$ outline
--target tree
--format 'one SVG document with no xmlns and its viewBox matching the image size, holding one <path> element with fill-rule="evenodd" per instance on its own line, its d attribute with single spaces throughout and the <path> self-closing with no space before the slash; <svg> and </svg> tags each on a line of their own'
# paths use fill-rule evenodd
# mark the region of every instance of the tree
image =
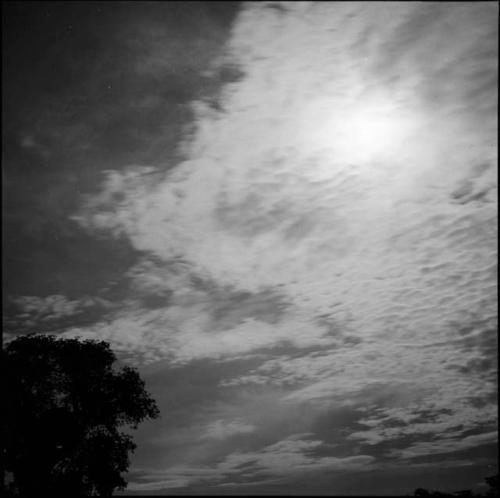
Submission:
<svg viewBox="0 0 500 498">
<path fill-rule="evenodd" d="M 498 497 L 498 472 L 497 474 L 487 477 L 483 480 L 488 484 L 489 488 L 486 493 L 487 498 L 488 497 Z"/>
<path fill-rule="evenodd" d="M 498 497 L 498 474 L 497 474 L 484 478 L 489 487 L 485 494 L 479 494 L 475 493 L 471 490 L 466 490 L 456 491 L 451 494 L 445 493 L 438 491 L 429 491 L 423 488 L 417 488 L 414 492 L 414 497 L 425 498 L 444 498 L 448 497 L 471 498 L 489 498 Z"/>
<path fill-rule="evenodd" d="M 108 343 L 99 341 L 58 338 L 52 335 L 35 334 L 20 337 L 9 343 L 2 353 L 6 402 L 3 421 L 4 457 L 5 470 L 13 475 L 7 491 L 25 496 L 51 494 L 70 496 L 111 496 L 115 489 L 123 489 L 126 483 L 121 474 L 129 467 L 129 455 L 136 447 L 131 436 L 120 431 L 121 426 L 130 426 L 135 429 L 146 418 L 158 418 L 159 411 L 136 370 L 127 366 L 120 369 L 114 365 L 116 358 Z"/>
<path fill-rule="evenodd" d="M 474 493 L 469 489 L 465 489 L 467 490 L 461 490 L 453 492 L 453 495 L 458 498 L 472 498 L 474 497 Z"/>
<path fill-rule="evenodd" d="M 431 496 L 431 495 L 428 490 L 427 490 L 423 488 L 416 488 L 414 492 L 414 497 L 422 498 L 426 498 Z"/>
</svg>

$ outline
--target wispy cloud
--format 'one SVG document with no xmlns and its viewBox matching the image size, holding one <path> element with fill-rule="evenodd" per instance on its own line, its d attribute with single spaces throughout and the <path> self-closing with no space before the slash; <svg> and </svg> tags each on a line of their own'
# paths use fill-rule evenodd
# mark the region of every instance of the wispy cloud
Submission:
<svg viewBox="0 0 500 498">
<path fill-rule="evenodd" d="M 331 472 L 342 471 L 350 472 L 369 471 L 374 457 L 366 455 L 360 455 L 343 458 L 313 456 L 309 453 L 322 445 L 322 441 L 306 440 L 300 439 L 300 434 L 280 441 L 254 452 L 232 453 L 225 457 L 223 461 L 214 466 L 185 468 L 174 467 L 161 471 L 149 471 L 136 469 L 135 472 L 149 482 L 145 483 L 132 482 L 128 485 L 128 489 L 133 491 L 144 490 L 154 490 L 195 484 L 201 481 L 212 484 L 237 485 L 251 482 L 255 483 L 272 482 L 290 474 L 290 469 L 299 474 L 308 474 L 327 469 Z"/>
<path fill-rule="evenodd" d="M 394 455 L 442 454 L 460 446 L 453 437 L 463 435 L 466 446 L 480 443 L 483 439 L 466 434 L 494 421 L 496 327 L 497 323 L 497 200 L 496 147 L 497 7 L 492 4 L 313 2 L 287 3 L 275 10 L 264 3 L 246 3 L 234 26 L 224 59 L 240 69 L 242 77 L 224 87 L 217 110 L 202 100 L 192 104 L 197 126 L 183 144 L 185 159 L 172 169 L 135 167 L 124 173 L 108 171 L 100 193 L 88 198 L 74 219 L 91 232 L 103 230 L 126 238 L 145 258 L 128 273 L 133 291 L 125 309 L 92 327 L 68 329 L 67 334 L 92 335 L 110 340 L 118 350 L 141 355 L 144 362 L 163 360 L 179 365 L 201 359 L 220 360 L 274 348 L 276 354 L 242 375 L 229 376 L 218 384 L 221 390 L 282 389 L 278 402 L 287 407 L 308 404 L 317 413 L 333 404 L 364 409 L 366 414 L 345 438 L 362 451 L 385 441 L 398 440 L 404 448 Z M 265 476 L 322 468 L 368 468 L 373 456 L 310 456 L 321 440 L 285 439 L 256 451 L 232 452 L 215 467 L 197 466 L 209 475 L 232 474 L 242 464 Z M 359 129 L 365 115 L 398 125 L 374 146 Z M 172 481 L 158 478 L 164 487 L 193 480 L 190 466 L 173 473 Z M 421 442 L 428 435 L 437 436 L 431 443 Z M 278 352 L 286 344 L 292 352 Z"/>
<path fill-rule="evenodd" d="M 316 326 L 313 321 L 293 312 L 278 324 L 272 325 L 257 318 L 244 318 L 237 324 L 222 330 L 214 328 L 211 313 L 201 304 L 189 306 L 170 306 L 164 309 L 146 309 L 139 307 L 131 307 L 130 311 L 117 313 L 114 318 L 99 322 L 91 326 L 68 328 L 62 335 L 69 337 L 80 336 L 90 338 L 98 338 L 110 341 L 118 351 L 128 351 L 131 355 L 143 355 L 143 360 L 147 362 L 168 359 L 175 363 L 181 363 L 202 358 L 219 358 L 231 357 L 284 343 L 290 343 L 298 347 L 318 346 L 330 344 L 331 340 L 325 336 L 325 330 Z"/>
<path fill-rule="evenodd" d="M 7 332 L 18 333 L 28 331 L 40 332 L 40 328 L 49 331 L 60 330 L 67 327 L 69 322 L 81 319 L 93 315 L 98 316 L 103 314 L 113 307 L 112 303 L 103 298 L 87 296 L 79 299 L 68 299 L 65 295 L 55 294 L 43 297 L 37 296 L 16 296 L 8 300 L 9 312 L 4 318 L 4 326 Z"/>
<path fill-rule="evenodd" d="M 447 81 L 432 64 L 420 61 L 421 46 L 412 53 L 395 91 L 403 89 L 402 106 L 418 106 L 425 115 L 404 143 L 389 144 L 381 157 L 363 161 L 337 150 L 338 139 L 317 144 L 307 135 L 310 129 L 330 130 L 333 138 L 342 123 L 328 124 L 342 103 L 343 109 L 359 104 L 358 94 L 369 91 L 361 74 L 375 70 L 359 66 L 359 58 L 350 63 L 343 57 L 344 35 L 356 41 L 366 28 L 376 28 L 378 16 L 371 20 L 372 7 L 351 4 L 305 8 L 304 18 L 292 8 L 285 18 L 251 3 L 235 27 L 230 51 L 245 71 L 246 78 L 230 85 L 226 97 L 227 110 L 216 116 L 199 114 L 198 129 L 189 147 L 190 158 L 166 176 L 163 182 L 124 181 L 120 174 L 111 172 L 101 197 L 120 192 L 124 199 L 111 210 L 96 197 L 83 209 L 78 219 L 87 226 L 106 228 L 126 234 L 137 249 L 151 252 L 164 261 L 181 256 L 192 265 L 195 272 L 241 290 L 257 292 L 265 288 L 277 288 L 295 303 L 350 324 L 364 337 L 381 339 L 391 336 L 417 344 L 448 332 L 455 322 L 471 321 L 476 314 L 495 314 L 496 263 L 494 147 L 489 146 L 493 128 L 470 121 L 468 101 L 451 101 L 441 91 L 443 109 L 429 103 L 428 84 L 441 88 Z M 456 26 L 445 39 L 433 21 L 430 27 L 435 43 L 441 43 L 444 57 L 469 61 L 470 50 L 488 51 L 487 24 L 471 32 L 462 53 L 451 50 L 450 39 L 463 40 L 462 31 Z M 397 41 L 408 23 L 418 24 L 419 12 L 413 7 L 379 5 L 378 10 L 391 9 L 391 21 L 380 44 Z M 471 183 L 471 192 L 490 192 L 475 201 L 457 204 L 457 191 L 465 180 Z M 455 74 L 456 88 L 474 88 L 472 61 L 465 75 Z M 453 8 L 449 18 L 468 24 L 469 5 Z M 390 75 L 381 62 L 376 66 L 384 85 Z M 421 86 L 411 86 L 415 74 L 423 74 Z M 446 10 L 435 8 L 435 16 L 448 19 Z M 331 26 L 343 26 L 338 36 L 331 36 Z M 332 78 L 326 68 L 335 68 L 336 78 Z M 340 100 L 335 95 L 349 87 Z M 312 49 L 317 56 L 307 57 Z"/>
<path fill-rule="evenodd" d="M 398 458 L 410 459 L 415 457 L 446 453 L 450 453 L 479 446 L 485 444 L 498 444 L 498 431 L 491 432 L 472 435 L 461 438 L 443 438 L 438 441 L 418 442 L 403 450 L 393 450 L 392 455 Z"/>
<path fill-rule="evenodd" d="M 255 431 L 256 427 L 250 424 L 244 422 L 238 421 L 226 421 L 221 419 L 213 422 L 208 425 L 206 429 L 205 437 L 210 438 L 220 439 L 224 439 L 238 434 L 247 434 Z"/>
</svg>

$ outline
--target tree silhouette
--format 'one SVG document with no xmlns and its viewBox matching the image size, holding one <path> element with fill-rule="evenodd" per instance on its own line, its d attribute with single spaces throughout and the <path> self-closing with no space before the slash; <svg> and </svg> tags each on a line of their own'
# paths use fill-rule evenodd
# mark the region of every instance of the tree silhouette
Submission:
<svg viewBox="0 0 500 498">
<path fill-rule="evenodd" d="M 108 343 L 101 341 L 62 339 L 47 334 L 35 334 L 14 339 L 2 352 L 3 360 L 5 395 L 5 408 L 3 420 L 4 468 L 13 477 L 6 491 L 24 496 L 52 494 L 70 496 L 111 496 L 115 489 L 123 489 L 126 483 L 121 474 L 128 469 L 129 455 L 136 447 L 131 436 L 119 431 L 121 425 L 135 427 L 146 418 L 158 418 L 159 412 L 155 402 L 144 388 L 144 383 L 135 369 L 130 367 L 116 368 L 116 358 Z"/>
<path fill-rule="evenodd" d="M 484 480 L 489 487 L 485 494 L 473 493 L 472 490 L 464 490 L 456 491 L 451 494 L 438 491 L 429 491 L 423 488 L 417 488 L 412 496 L 422 498 L 444 498 L 448 497 L 453 498 L 489 498 L 498 497 L 498 474 L 497 474 L 484 478 Z"/>
<path fill-rule="evenodd" d="M 497 474 L 487 477 L 483 480 L 488 484 L 489 488 L 486 493 L 487 498 L 488 497 L 498 497 L 498 472 Z"/>
</svg>

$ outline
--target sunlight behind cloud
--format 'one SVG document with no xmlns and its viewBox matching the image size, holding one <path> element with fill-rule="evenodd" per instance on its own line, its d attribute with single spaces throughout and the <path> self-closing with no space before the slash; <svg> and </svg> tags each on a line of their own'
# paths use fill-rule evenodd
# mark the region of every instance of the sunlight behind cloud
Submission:
<svg viewBox="0 0 500 498">
<path fill-rule="evenodd" d="M 210 307 L 189 306 L 155 311 L 153 320 L 140 308 L 127 318 L 144 334 L 137 341 L 174 361 L 187 362 L 202 358 L 219 359 L 287 346 L 303 351 L 307 348 L 325 351 L 325 356 L 277 357 L 277 363 L 225 382 L 221 386 L 294 385 L 280 402 L 321 406 L 333 402 L 351 407 L 381 405 L 400 409 L 399 417 L 425 403 L 430 413 L 446 409 L 439 431 L 461 424 L 463 431 L 491 422 L 493 412 L 484 408 L 494 392 L 491 356 L 496 346 L 497 302 L 497 222 L 496 129 L 489 110 L 496 100 L 495 26 L 485 4 L 475 30 L 476 5 L 456 4 L 449 8 L 408 3 L 307 2 L 297 11 L 291 2 L 280 12 L 252 2 L 246 5 L 233 30 L 227 57 L 245 76 L 225 87 L 217 112 L 201 101 L 192 104 L 197 116 L 195 132 L 184 145 L 186 159 L 167 172 L 163 181 L 149 184 L 138 175 L 104 183 L 102 192 L 90 200 L 75 219 L 91 229 L 106 229 L 128 237 L 135 248 L 165 264 L 182 259 L 190 275 L 239 292 L 257 295 L 271 291 L 287 300 L 287 308 L 273 324 L 251 317 L 224 327 L 211 319 Z M 358 436 L 371 441 L 389 436 L 378 428 L 376 435 L 360 430 Z M 114 325 L 105 328 L 118 344 L 122 328 Z M 122 201 L 109 207 L 109 200 L 119 191 Z M 399 438 L 408 434 L 394 430 Z M 432 434 L 438 429 L 425 425 Z"/>
<path fill-rule="evenodd" d="M 199 102 L 197 129 L 185 151 L 191 156 L 167 174 L 165 180 L 148 186 L 139 175 L 118 181 L 109 179 L 101 194 L 90 200 L 77 219 L 84 225 L 126 234 L 137 249 L 150 252 L 162 260 L 181 257 L 192 265 L 192 270 L 221 284 L 250 292 L 276 287 L 305 313 L 329 315 L 366 338 L 381 337 L 426 342 L 431 334 L 446 334 L 455 321 L 473 321 L 477 315 L 494 313 L 496 233 L 496 189 L 494 133 L 484 107 L 476 105 L 472 120 L 469 99 L 475 96 L 476 81 L 471 77 L 476 67 L 478 46 L 489 63 L 491 36 L 483 30 L 473 31 L 462 55 L 450 49 L 449 38 L 440 36 L 439 14 L 431 34 L 442 51 L 441 59 L 468 67 L 454 78 L 455 87 L 462 89 L 453 101 L 443 88 L 449 84 L 436 61 L 423 58 L 419 42 L 405 52 L 405 69 L 396 79 L 385 59 L 389 46 L 398 61 L 400 40 L 415 13 L 414 6 L 378 4 L 375 18 L 369 5 L 348 3 L 318 4 L 282 17 L 250 2 L 235 25 L 230 46 L 231 59 L 244 70 L 245 78 L 230 85 L 222 97 L 224 112 L 211 113 Z M 109 209 L 109 199 L 119 191 L 125 199 Z M 369 30 L 378 32 L 372 44 L 361 43 Z M 382 13 L 391 14 L 391 22 L 379 30 Z M 462 40 L 462 32 L 454 27 L 450 35 Z M 281 341 L 279 327 L 268 331 Z M 491 101 L 490 95 L 481 90 L 480 96 Z M 469 5 L 454 8 L 467 11 Z"/>
<path fill-rule="evenodd" d="M 392 101 L 388 98 L 379 97 L 377 98 L 366 98 L 353 102 L 345 109 L 338 103 L 333 105 L 327 101 L 323 103 L 320 111 L 315 111 L 317 119 L 312 121 L 313 125 L 305 127 L 304 134 L 311 143 L 317 149 L 331 150 L 332 159 L 339 162 L 360 164 L 371 163 L 398 153 L 411 138 L 411 132 L 419 128 L 420 114 L 416 111 L 411 111 Z M 360 89 L 363 83 L 359 82 Z"/>
<path fill-rule="evenodd" d="M 248 2 L 120 3 L 119 9 L 78 6 L 60 9 L 13 6 L 12 12 L 39 11 L 32 19 L 63 19 L 83 9 L 90 15 L 72 28 L 67 45 L 40 64 L 43 85 L 21 85 L 15 100 L 9 149 L 9 236 L 19 241 L 10 245 L 6 341 L 36 329 L 65 337 L 108 341 L 119 361 L 139 368 L 164 417 L 138 430 L 129 491 L 169 490 L 200 495 L 248 490 L 339 495 L 382 490 L 371 482 L 394 474 L 427 472 L 465 478 L 460 466 L 497 462 L 491 452 L 497 439 L 498 222 L 497 171 L 498 7 L 494 2 Z M 35 46 L 42 36 L 38 30 L 33 37 L 20 37 L 20 46 Z M 57 84 L 66 67 L 72 83 Z M 110 23 L 94 24 L 106 10 Z M 83 65 L 71 62 L 81 52 Z M 16 57 L 9 72 L 18 72 Z"/>
</svg>

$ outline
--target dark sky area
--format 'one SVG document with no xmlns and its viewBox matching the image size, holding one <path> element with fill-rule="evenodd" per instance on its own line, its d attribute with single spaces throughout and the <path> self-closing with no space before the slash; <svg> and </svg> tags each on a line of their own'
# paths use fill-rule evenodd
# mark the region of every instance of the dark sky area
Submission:
<svg viewBox="0 0 500 498">
<path fill-rule="evenodd" d="M 123 273 L 135 259 L 134 251 L 125 240 L 112 240 L 108 237 L 90 238 L 68 216 L 81 202 L 84 195 L 94 191 L 102 179 L 101 171 L 161 160 L 165 169 L 174 164 L 179 139 L 192 118 L 189 102 L 202 97 L 214 98 L 223 79 L 231 78 L 230 70 L 210 78 L 202 75 L 223 44 L 238 6 L 236 2 L 6 2 L 3 6 L 3 104 L 4 284 L 5 294 L 48 295 L 61 292 L 73 297 L 93 292 Z"/>
</svg>

